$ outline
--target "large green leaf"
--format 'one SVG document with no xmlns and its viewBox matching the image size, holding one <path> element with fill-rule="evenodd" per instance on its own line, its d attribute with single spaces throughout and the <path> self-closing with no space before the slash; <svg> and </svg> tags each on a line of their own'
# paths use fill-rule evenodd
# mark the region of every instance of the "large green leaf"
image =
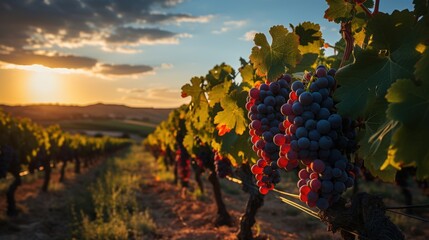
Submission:
<svg viewBox="0 0 429 240">
<path fill-rule="evenodd" d="M 252 48 L 252 52 L 250 56 L 250 59 L 254 65 L 257 74 L 261 76 L 266 76 L 269 81 L 273 81 L 283 74 L 287 68 L 291 68 L 295 66 L 300 59 L 300 56 L 298 48 L 299 42 L 299 37 L 295 34 L 288 31 L 284 26 L 278 25 L 270 28 L 270 34 L 272 38 L 272 44 L 270 46 L 265 35 L 261 33 L 256 34 L 254 40 L 256 46 Z"/>
<path fill-rule="evenodd" d="M 406 10 L 401 12 L 396 11 L 391 15 L 379 13 L 367 25 L 366 32 L 372 39 L 367 49 L 355 48 L 355 62 L 339 70 L 336 75 L 339 86 L 334 95 L 335 99 L 339 102 L 336 106 L 340 115 L 363 119 L 365 125 L 364 134 L 360 136 L 360 145 L 359 154 L 364 157 L 365 161 L 372 173 L 380 177 L 384 180 L 390 180 L 394 179 L 396 164 L 391 161 L 389 148 L 394 132 L 399 127 L 395 119 L 387 119 L 385 114 L 388 104 L 385 96 L 392 83 L 401 78 L 413 79 L 414 66 L 421 54 L 415 49 L 418 44 L 418 37 L 415 32 L 415 27 L 412 20 L 412 14 Z M 393 163 L 385 165 L 386 161 Z"/>
<path fill-rule="evenodd" d="M 387 111 L 388 117 L 394 120 L 399 121 L 401 125 L 399 129 L 394 133 L 391 146 L 394 151 L 394 161 L 406 165 L 415 165 L 417 168 L 417 178 L 429 178 L 429 150 L 427 142 L 429 131 L 429 86 L 428 75 L 420 86 L 415 85 L 410 79 L 403 79 L 399 80 L 391 86 L 386 97 L 390 104 Z"/>
<path fill-rule="evenodd" d="M 364 135 L 359 143 L 360 147 L 358 152 L 364 159 L 366 168 L 371 172 L 371 174 L 379 178 L 384 181 L 392 182 L 395 180 L 395 176 L 398 169 L 391 164 L 385 165 L 388 158 L 388 151 L 391 140 L 393 134 L 393 130 L 397 128 L 397 122 L 386 120 L 384 112 L 372 115 L 365 123 L 365 128 L 363 132 Z"/>
<path fill-rule="evenodd" d="M 378 52 L 368 50 L 364 51 L 356 47 L 355 52 L 356 61 L 352 64 L 340 69 L 337 73 L 336 78 L 340 86 L 336 91 L 334 97 L 340 102 L 336 105 L 340 114 L 344 116 L 349 116 L 353 118 L 362 117 L 367 117 L 368 114 L 374 111 L 371 101 L 372 98 L 378 98 L 383 99 L 390 85 L 399 78 L 412 77 L 412 69 L 415 62 L 415 58 L 410 59 L 400 55 L 402 51 L 392 53 L 390 57 L 378 54 Z"/>
<path fill-rule="evenodd" d="M 418 17 L 425 15 L 428 13 L 429 4 L 427 0 L 413 0 L 414 8 L 415 15 Z"/>
<path fill-rule="evenodd" d="M 220 147 L 220 151 L 225 154 L 228 154 L 230 159 L 234 165 L 241 164 L 245 161 L 252 163 L 256 163 L 258 157 L 255 152 L 251 150 L 250 136 L 246 131 L 243 135 L 238 135 L 234 132 L 226 133 L 222 138 L 222 143 Z"/>
<path fill-rule="evenodd" d="M 418 43 L 414 27 L 411 22 L 412 14 L 407 10 L 400 12 L 396 11 L 391 15 L 381 13 L 376 15 L 368 24 L 367 29 L 367 33 L 371 35 L 372 41 L 366 51 L 359 48 L 355 48 L 355 62 L 341 69 L 337 72 L 336 79 L 341 87 L 335 92 L 335 98 L 341 102 L 337 104 L 340 114 L 350 116 L 355 118 L 359 116 L 364 117 L 367 113 L 372 111 L 369 99 L 374 97 L 383 99 L 388 89 L 393 82 L 401 78 L 413 78 L 414 66 L 420 55 L 415 49 Z"/>
<path fill-rule="evenodd" d="M 422 56 L 415 66 L 415 72 L 414 72 L 417 82 L 429 81 L 428 77 L 429 75 L 429 47 L 426 47 L 426 50 L 423 52 Z"/>
</svg>

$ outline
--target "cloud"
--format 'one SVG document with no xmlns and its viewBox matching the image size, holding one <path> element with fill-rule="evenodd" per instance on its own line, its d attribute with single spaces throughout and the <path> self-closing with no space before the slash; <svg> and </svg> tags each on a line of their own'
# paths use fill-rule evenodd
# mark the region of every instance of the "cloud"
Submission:
<svg viewBox="0 0 429 240">
<path fill-rule="evenodd" d="M 255 34 L 258 33 L 257 31 L 254 30 L 246 32 L 242 38 L 240 38 L 241 40 L 248 41 L 253 41 Z"/>
<path fill-rule="evenodd" d="M 6 54 L 0 54 L 0 61 L 9 63 L 17 65 L 33 65 L 37 64 L 45 66 L 51 68 L 58 68 L 81 69 L 89 69 L 93 68 L 96 64 L 97 60 L 92 58 L 86 57 L 82 57 L 71 55 L 59 55 L 61 54 L 46 55 L 36 54 L 32 52 L 28 51 L 13 51 L 12 53 Z"/>
<path fill-rule="evenodd" d="M 174 44 L 178 42 L 177 37 L 176 39 L 176 34 L 171 32 L 155 28 L 146 28 L 146 29 L 127 27 L 120 27 L 115 30 L 115 32 L 110 35 L 106 40 L 109 45 L 112 44 L 126 45 L 129 44 L 133 45 L 150 44 Z"/>
<path fill-rule="evenodd" d="M 147 28 L 146 24 L 162 24 L 186 22 L 195 22 L 202 23 L 210 21 L 213 16 L 193 16 L 189 14 L 177 13 L 165 13 L 155 12 L 153 8 L 170 9 L 183 1 L 161 0 L 140 1 L 132 0 L 101 0 L 97 1 L 87 0 L 73 1 L 69 0 L 45 1 L 40 0 L 24 1 L 5 0 L 0 3 L 0 45 L 17 49 L 29 49 L 50 48 L 54 46 L 73 48 L 89 45 L 98 45 L 104 50 L 124 49 L 127 44 L 135 46 L 147 44 L 177 44 L 181 34 L 157 28 Z M 118 46 L 110 48 L 105 46 L 113 42 Z"/>
<path fill-rule="evenodd" d="M 135 65 L 121 64 L 117 65 L 109 64 L 101 64 L 98 69 L 101 69 L 97 72 L 104 75 L 133 75 L 146 73 L 154 70 L 153 67 L 145 65 Z"/>
<path fill-rule="evenodd" d="M 63 55 L 58 53 L 52 52 L 39 51 L 36 53 L 28 51 L 19 51 L 12 54 L 0 54 L 0 69 L 16 69 L 28 71 L 46 71 L 63 74 L 68 74 L 72 73 L 79 74 L 84 74 L 109 79 L 124 77 L 131 77 L 143 74 L 154 74 L 154 68 L 147 65 L 113 64 L 109 64 L 98 62 L 96 59 L 71 55 Z"/>
<path fill-rule="evenodd" d="M 221 28 L 217 30 L 213 30 L 212 33 L 216 34 L 220 34 L 225 33 L 231 30 L 236 29 L 237 29 L 246 25 L 247 23 L 247 21 L 243 20 L 239 20 L 235 21 L 228 21 L 224 22 L 222 27 Z"/>
<path fill-rule="evenodd" d="M 123 88 L 118 88 L 117 92 L 125 94 L 122 98 L 123 100 L 127 100 L 127 102 L 131 101 L 139 104 L 140 105 L 153 105 L 154 102 L 164 107 L 177 107 L 184 103 L 188 103 L 190 99 L 184 99 L 180 97 L 180 90 L 176 89 L 164 88 L 152 88 L 148 89 L 144 88 L 129 88 L 131 89 Z"/>
<path fill-rule="evenodd" d="M 168 13 L 170 9 L 183 2 L 182 0 L 46 0 L 17 1 L 13 0 L 1 0 L 0 5 L 0 61 L 3 62 L 1 68 L 32 69 L 32 65 L 41 65 L 51 69 L 66 69 L 79 72 L 83 71 L 100 76 L 120 76 L 153 73 L 154 68 L 150 66 L 121 64 L 117 65 L 107 64 L 91 57 L 60 54 L 58 51 L 89 46 L 99 47 L 102 51 L 132 54 L 142 51 L 138 48 L 143 45 L 166 44 L 178 44 L 180 39 L 193 37 L 189 34 L 184 32 L 173 32 L 161 28 L 168 24 L 179 24 L 183 22 L 198 23 L 204 23 L 210 21 L 213 16 L 195 16 L 184 13 Z"/>
<path fill-rule="evenodd" d="M 161 65 L 156 68 L 163 69 L 171 69 L 175 66 L 172 64 L 166 63 L 162 63 Z"/>
</svg>

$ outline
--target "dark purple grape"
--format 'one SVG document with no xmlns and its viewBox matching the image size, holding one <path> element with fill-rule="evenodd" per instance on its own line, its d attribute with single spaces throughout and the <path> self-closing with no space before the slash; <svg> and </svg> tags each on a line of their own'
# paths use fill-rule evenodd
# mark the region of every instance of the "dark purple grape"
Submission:
<svg viewBox="0 0 429 240">
<path fill-rule="evenodd" d="M 292 106 L 292 110 L 295 115 L 299 115 L 303 113 L 304 112 L 302 104 L 298 102 L 295 102 Z"/>
<path fill-rule="evenodd" d="M 291 86 L 292 90 L 296 92 L 298 89 L 303 89 L 304 87 L 303 83 L 299 81 L 294 81 Z"/>
<path fill-rule="evenodd" d="M 306 128 L 304 127 L 298 127 L 296 131 L 296 134 L 294 134 L 298 137 L 297 138 L 307 137 L 308 136 L 308 132 Z"/>
<path fill-rule="evenodd" d="M 272 93 L 273 91 L 273 94 L 278 94 L 280 89 L 280 87 L 279 83 L 275 82 L 271 82 L 273 83 L 270 83 L 269 88 Z"/>
<path fill-rule="evenodd" d="M 268 87 L 270 86 L 264 83 L 263 82 L 260 86 L 259 90 L 260 88 L 260 90 L 269 91 L 270 88 Z"/>
<path fill-rule="evenodd" d="M 325 198 L 319 198 L 316 203 L 316 207 L 323 211 L 327 209 L 328 209 L 329 205 L 329 201 Z"/>
<path fill-rule="evenodd" d="M 321 104 L 320 103 L 322 102 L 323 98 L 323 97 L 320 92 L 313 92 L 311 93 L 313 98 L 313 102 Z"/>
<path fill-rule="evenodd" d="M 302 137 L 298 139 L 298 145 L 300 149 L 306 149 L 310 147 L 310 140 L 306 137 Z M 303 155 L 302 157 L 304 157 Z"/>
<path fill-rule="evenodd" d="M 303 93 L 299 95 L 299 102 L 303 105 L 308 105 L 312 104 L 313 100 L 312 94 L 308 92 L 303 92 Z"/>
<path fill-rule="evenodd" d="M 331 138 L 328 136 L 322 136 L 319 140 L 319 148 L 322 149 L 329 149 L 333 146 L 333 142 Z"/>
<path fill-rule="evenodd" d="M 331 128 L 330 124 L 327 120 L 321 119 L 323 120 L 318 121 L 316 127 L 317 131 L 321 134 L 325 134 L 329 133 L 329 132 Z"/>
</svg>

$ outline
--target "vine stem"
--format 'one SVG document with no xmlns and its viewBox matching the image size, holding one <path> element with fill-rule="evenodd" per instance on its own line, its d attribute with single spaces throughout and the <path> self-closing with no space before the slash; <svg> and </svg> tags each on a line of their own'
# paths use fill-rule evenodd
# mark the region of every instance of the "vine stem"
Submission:
<svg viewBox="0 0 429 240">
<path fill-rule="evenodd" d="M 375 5 L 373 15 L 377 14 L 379 12 L 379 8 L 380 0 L 376 0 L 375 3 Z"/>
<path fill-rule="evenodd" d="M 351 32 L 351 22 L 342 22 L 341 25 L 341 29 L 342 37 L 345 41 L 346 45 L 344 53 L 340 66 L 340 68 L 344 66 L 345 63 L 349 58 L 352 52 L 354 43 L 354 39 Z"/>
<path fill-rule="evenodd" d="M 373 14 L 367 7 L 362 4 L 359 4 L 359 5 L 365 12 L 367 16 L 371 18 L 373 15 Z"/>
</svg>

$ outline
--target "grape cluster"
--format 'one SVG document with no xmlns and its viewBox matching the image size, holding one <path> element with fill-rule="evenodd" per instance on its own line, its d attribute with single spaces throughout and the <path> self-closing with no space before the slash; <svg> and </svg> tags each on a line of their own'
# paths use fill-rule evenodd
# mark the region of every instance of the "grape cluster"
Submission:
<svg viewBox="0 0 429 240">
<path fill-rule="evenodd" d="M 185 149 L 179 147 L 176 152 L 176 158 L 178 169 L 178 174 L 180 178 L 182 185 L 183 186 L 187 187 L 188 186 L 191 173 L 191 159 L 189 155 Z"/>
<path fill-rule="evenodd" d="M 252 149 L 256 152 L 260 159 L 257 162 L 251 169 L 257 180 L 257 185 L 261 194 L 265 194 L 270 190 L 274 188 L 274 185 L 280 181 L 279 167 L 285 167 L 282 165 L 278 165 L 277 161 L 280 149 L 283 144 L 285 127 L 283 125 L 284 116 L 280 112 L 281 107 L 288 100 L 290 89 L 291 76 L 286 74 L 276 81 L 269 83 L 263 83 L 255 87 L 250 90 L 246 105 L 248 112 L 248 118 L 251 120 L 249 133 L 251 137 L 251 141 L 253 145 Z"/>
<path fill-rule="evenodd" d="M 227 157 L 223 156 L 218 152 L 215 152 L 214 160 L 216 173 L 217 173 L 218 177 L 223 178 L 224 178 L 227 176 L 232 174 L 232 166 L 230 161 Z"/>
<path fill-rule="evenodd" d="M 344 138 L 343 129 L 343 120 L 341 116 L 335 113 L 334 102 L 331 96 L 336 84 L 334 79 L 335 71 L 332 69 L 328 71 L 324 66 L 319 66 L 316 71 L 313 77 L 311 73 L 304 74 L 304 83 L 300 81 L 293 82 L 291 86 L 292 92 L 290 93 L 288 102 L 282 106 L 281 111 L 286 118 L 283 124 L 285 128 L 286 150 L 279 153 L 284 155 L 279 158 L 279 162 L 283 156 L 287 161 L 300 161 L 306 167 L 299 172 L 299 180 L 298 184 L 301 201 L 305 202 L 310 207 L 317 206 L 320 210 L 325 210 L 334 202 L 338 200 L 340 196 L 347 188 L 352 186 L 354 181 L 353 169 L 353 165 L 348 162 L 347 158 L 343 155 L 344 149 L 343 147 L 349 145 L 348 139 Z"/>
</svg>

